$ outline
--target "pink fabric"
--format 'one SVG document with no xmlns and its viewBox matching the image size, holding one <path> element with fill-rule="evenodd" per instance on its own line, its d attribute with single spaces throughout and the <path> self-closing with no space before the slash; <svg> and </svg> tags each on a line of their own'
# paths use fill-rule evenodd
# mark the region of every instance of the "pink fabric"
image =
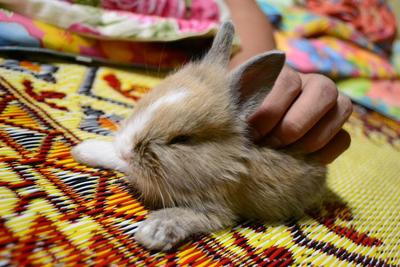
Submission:
<svg viewBox="0 0 400 267">
<path fill-rule="evenodd" d="M 183 19 L 187 18 L 201 20 L 212 20 L 217 21 L 219 18 L 219 9 L 215 1 L 205 0 L 195 0 L 189 1 L 191 4 L 186 4 L 187 1 L 183 0 L 102 0 L 100 5 L 104 8 L 128 11 L 148 15 L 154 15 L 164 17 L 169 17 Z"/>
</svg>

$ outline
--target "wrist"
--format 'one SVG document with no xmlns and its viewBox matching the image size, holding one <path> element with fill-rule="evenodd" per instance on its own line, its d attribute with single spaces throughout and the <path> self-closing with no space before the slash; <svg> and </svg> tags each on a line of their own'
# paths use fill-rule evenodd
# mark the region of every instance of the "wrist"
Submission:
<svg viewBox="0 0 400 267">
<path fill-rule="evenodd" d="M 274 29 L 268 19 L 261 10 L 256 2 L 257 1 L 230 0 L 225 0 L 230 10 L 232 20 L 235 26 L 236 32 L 240 40 L 241 48 L 239 52 L 231 59 L 230 66 L 232 68 L 236 67 L 250 58 L 258 54 L 274 49 L 276 47 L 273 33 Z"/>
</svg>

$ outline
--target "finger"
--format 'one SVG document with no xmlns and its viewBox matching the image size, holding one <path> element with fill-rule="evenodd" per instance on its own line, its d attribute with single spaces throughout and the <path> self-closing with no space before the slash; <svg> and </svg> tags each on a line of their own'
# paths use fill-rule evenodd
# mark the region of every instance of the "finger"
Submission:
<svg viewBox="0 0 400 267">
<path fill-rule="evenodd" d="M 263 137 L 276 126 L 292 103 L 301 92 L 301 80 L 299 74 L 288 67 L 284 67 L 271 91 L 265 99 L 258 110 L 249 118 L 249 123 L 253 130 L 253 136 L 256 141 Z"/>
<path fill-rule="evenodd" d="M 351 143 L 351 139 L 350 135 L 346 131 L 342 129 L 335 135 L 331 141 L 320 150 L 317 151 L 311 154 L 313 158 L 315 158 L 320 162 L 323 164 L 328 164 L 332 162 L 345 151 L 349 148 Z"/>
<path fill-rule="evenodd" d="M 332 109 L 327 112 L 325 116 L 306 133 L 301 139 L 294 143 L 294 145 L 306 153 L 311 153 L 316 151 L 324 147 L 340 130 L 347 119 L 348 119 L 352 112 L 352 105 L 351 100 L 347 97 L 341 94 L 340 93 L 336 105 Z"/>
<path fill-rule="evenodd" d="M 265 143 L 273 147 L 278 147 L 290 144 L 298 140 L 314 126 L 336 103 L 338 95 L 337 89 L 333 81 L 324 76 L 316 74 L 303 75 L 303 88 L 302 92 L 296 101 L 292 105 L 279 124 L 273 129 L 271 135 L 267 138 Z"/>
</svg>

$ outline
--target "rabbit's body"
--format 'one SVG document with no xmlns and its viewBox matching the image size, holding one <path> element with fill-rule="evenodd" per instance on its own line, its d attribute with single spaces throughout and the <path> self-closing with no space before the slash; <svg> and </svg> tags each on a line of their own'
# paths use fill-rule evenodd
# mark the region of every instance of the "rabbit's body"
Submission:
<svg viewBox="0 0 400 267">
<path fill-rule="evenodd" d="M 248 136 L 247 118 L 257 107 L 271 88 L 284 63 L 283 53 L 266 53 L 252 59 L 233 72 L 228 72 L 227 65 L 234 27 L 229 23 L 225 23 L 215 40 L 210 51 L 202 61 L 189 64 L 166 79 L 139 101 L 131 116 L 123 122 L 113 142 L 86 141 L 74 148 L 73 155 L 79 161 L 91 165 L 115 169 L 125 172 L 130 183 L 141 193 L 143 202 L 154 209 L 136 232 L 135 238 L 148 248 L 166 250 L 193 234 L 211 232 L 233 224 L 239 218 L 264 220 L 265 221 L 278 220 L 301 215 L 305 209 L 312 207 L 320 200 L 325 188 L 326 170 L 323 166 L 287 151 L 278 151 L 253 144 Z"/>
<path fill-rule="evenodd" d="M 254 147 L 250 153 L 249 176 L 245 177 L 238 187 L 238 196 L 242 196 L 238 204 L 239 210 L 236 212 L 243 217 L 249 219 L 257 219 L 267 221 L 279 220 L 297 217 L 302 215 L 305 209 L 311 208 L 318 205 L 325 190 L 325 186 L 326 168 L 317 163 L 313 163 L 309 161 L 305 161 L 299 156 L 292 156 L 287 152 L 282 152 L 267 148 Z"/>
</svg>

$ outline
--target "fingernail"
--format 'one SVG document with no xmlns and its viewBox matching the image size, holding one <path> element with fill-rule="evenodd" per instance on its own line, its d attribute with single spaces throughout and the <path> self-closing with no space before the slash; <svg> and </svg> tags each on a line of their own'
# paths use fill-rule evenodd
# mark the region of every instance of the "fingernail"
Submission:
<svg viewBox="0 0 400 267">
<path fill-rule="evenodd" d="M 282 142 L 277 138 L 273 136 L 270 136 L 272 137 L 269 137 L 265 140 L 264 144 L 273 148 L 276 148 L 281 146 L 282 144 Z"/>
</svg>

